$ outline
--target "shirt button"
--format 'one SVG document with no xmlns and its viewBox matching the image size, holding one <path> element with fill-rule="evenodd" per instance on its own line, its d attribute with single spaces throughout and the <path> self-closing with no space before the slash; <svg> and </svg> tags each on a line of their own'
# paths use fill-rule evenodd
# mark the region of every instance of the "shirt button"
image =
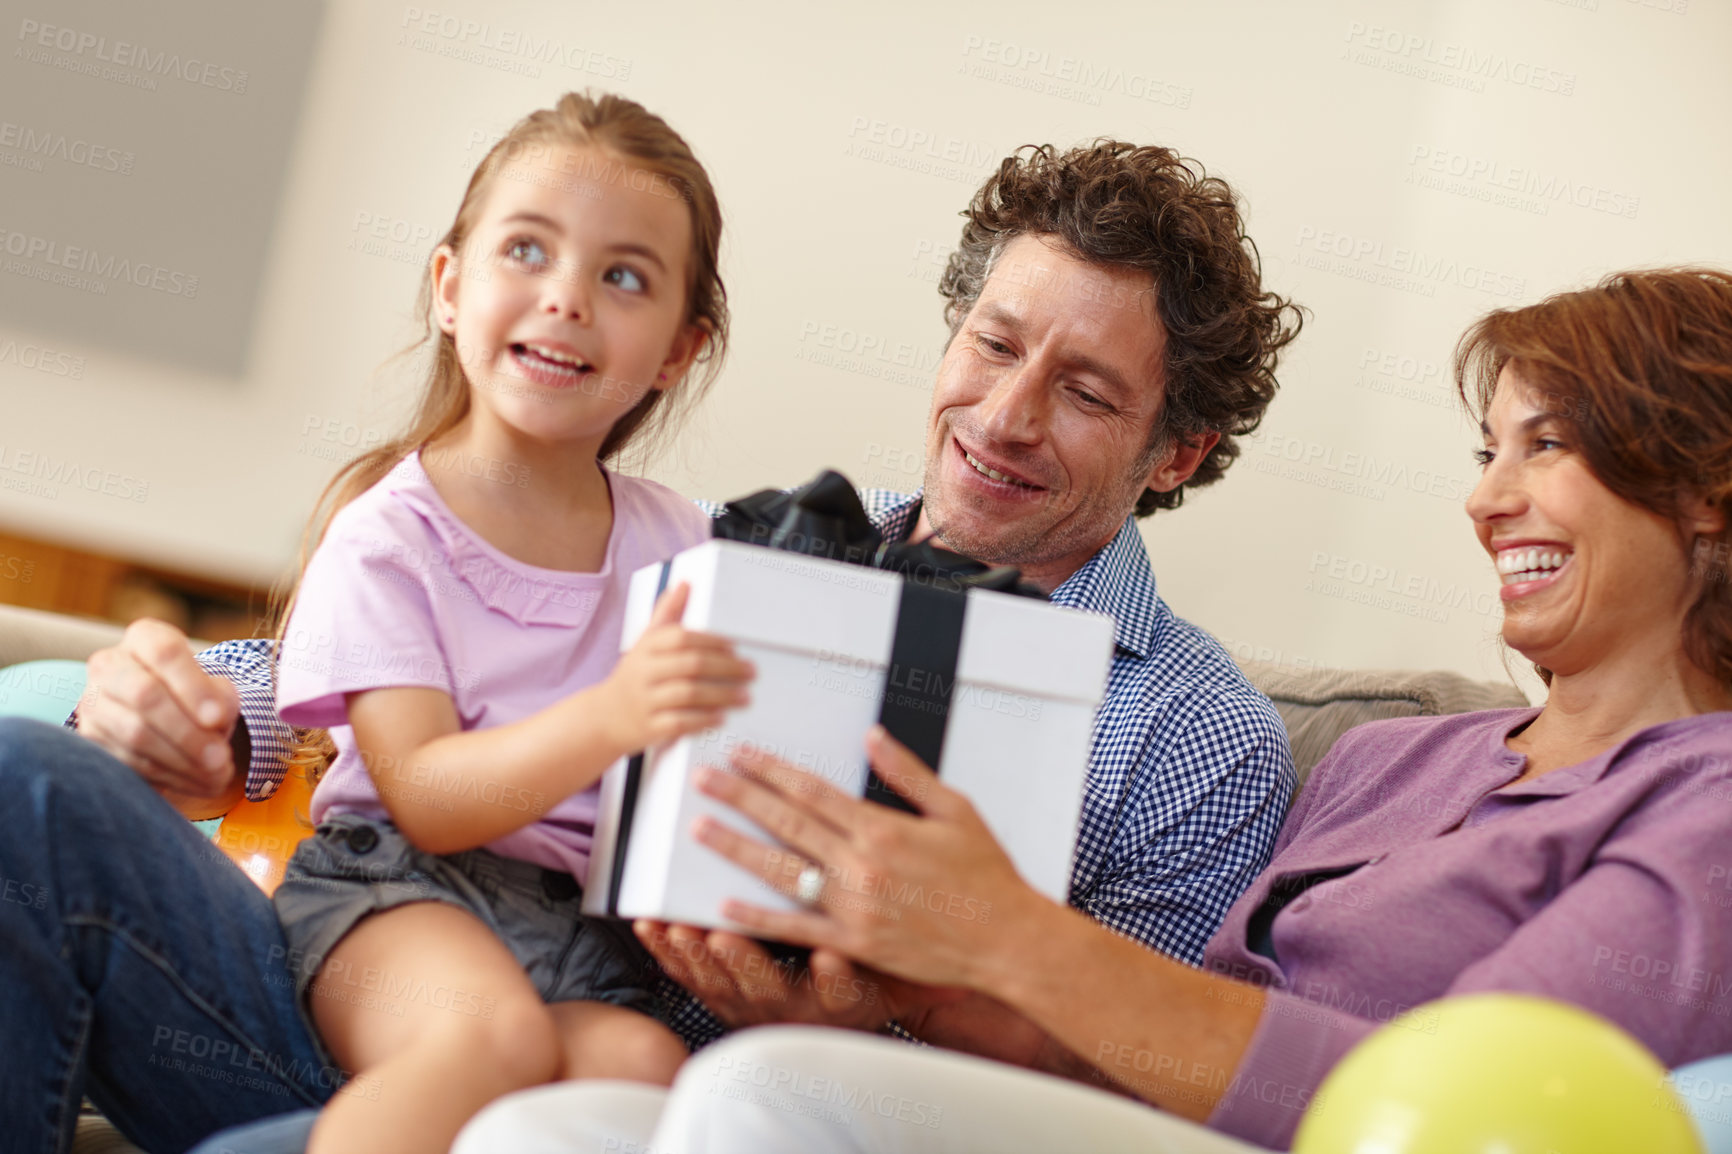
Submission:
<svg viewBox="0 0 1732 1154">
<path fill-rule="evenodd" d="M 369 826 L 359 826 L 349 831 L 347 840 L 350 847 L 354 852 L 361 854 L 367 854 L 378 845 L 378 833 Z"/>
</svg>

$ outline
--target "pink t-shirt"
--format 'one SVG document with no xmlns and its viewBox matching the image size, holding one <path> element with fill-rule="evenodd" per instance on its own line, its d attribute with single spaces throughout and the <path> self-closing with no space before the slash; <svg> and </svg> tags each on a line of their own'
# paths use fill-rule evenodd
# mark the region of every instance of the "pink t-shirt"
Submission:
<svg viewBox="0 0 1732 1154">
<path fill-rule="evenodd" d="M 427 687 L 450 694 L 465 731 L 515 722 L 605 678 L 618 660 L 626 591 L 632 573 L 710 537 L 709 518 L 693 504 L 655 482 L 608 473 L 614 516 L 604 564 L 596 574 L 551 570 L 517 562 L 476 535 L 443 502 L 414 453 L 337 514 L 305 572 L 281 651 L 277 693 L 279 713 L 293 725 L 328 728 L 339 752 L 311 799 L 314 822 L 342 812 L 389 819 L 378 788 L 438 796 L 426 768 L 383 766 L 369 776 L 347 722 L 346 693 L 385 687 Z M 541 818 L 486 846 L 494 852 L 586 877 L 597 807 L 595 786 L 562 799 L 510 791 L 478 800 L 543 814 Z"/>
</svg>

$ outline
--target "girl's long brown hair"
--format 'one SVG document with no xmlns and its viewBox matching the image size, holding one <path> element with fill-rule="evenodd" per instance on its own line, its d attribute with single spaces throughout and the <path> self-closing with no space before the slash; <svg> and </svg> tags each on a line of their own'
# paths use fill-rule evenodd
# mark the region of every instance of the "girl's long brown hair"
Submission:
<svg viewBox="0 0 1732 1154">
<path fill-rule="evenodd" d="M 692 228 L 685 322 L 703 331 L 703 346 L 685 380 L 649 393 L 613 425 L 598 452 L 598 460 L 617 460 L 628 447 L 637 446 L 666 431 L 699 400 L 716 378 L 727 343 L 729 322 L 726 292 L 718 270 L 722 215 L 709 175 L 680 135 L 663 120 L 634 101 L 612 94 L 593 96 L 586 92 L 564 94 L 553 108 L 534 111 L 514 125 L 484 156 L 469 180 L 453 224 L 433 248 L 446 247 L 461 260 L 493 181 L 509 163 L 523 165 L 526 179 L 566 186 L 577 196 L 597 182 L 628 182 L 648 195 L 676 196 L 687 204 Z M 405 353 L 433 345 L 432 363 L 413 417 L 404 431 L 346 463 L 322 491 L 302 535 L 294 578 L 274 594 L 270 632 L 277 638 L 279 659 L 299 578 L 335 514 L 386 476 L 398 462 L 452 430 L 470 411 L 469 388 L 453 337 L 434 325 L 432 255 L 416 302 L 423 334 Z M 300 731 L 288 768 L 315 781 L 336 751 L 324 730 Z M 590 150 L 579 172 L 564 161 L 570 150 Z M 645 171 L 661 179 L 643 182 Z"/>
</svg>

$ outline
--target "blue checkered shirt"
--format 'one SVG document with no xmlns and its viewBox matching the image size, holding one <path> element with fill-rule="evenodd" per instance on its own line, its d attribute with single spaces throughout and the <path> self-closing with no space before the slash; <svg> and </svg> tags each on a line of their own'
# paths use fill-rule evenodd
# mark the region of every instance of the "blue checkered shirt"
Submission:
<svg viewBox="0 0 1732 1154">
<path fill-rule="evenodd" d="M 1116 651 L 1093 737 L 1085 802 L 1071 878 L 1070 904 L 1122 935 L 1195 966 L 1234 899 L 1265 865 L 1296 781 L 1284 727 L 1271 703 L 1250 685 L 1221 645 L 1207 633 L 1176 616 L 1159 597 L 1149 559 L 1134 520 L 1128 517 L 1117 535 L 1050 595 L 1054 604 L 1109 614 L 1115 621 Z M 281 780 L 292 731 L 276 715 L 270 684 L 270 641 L 227 642 L 199 655 L 204 668 L 236 680 L 254 751 L 246 785 L 249 798 L 268 796 Z M 694 997 L 668 979 L 662 989 L 673 1028 L 695 1048 L 717 1038 L 725 1029 Z M 887 540 L 905 540 L 917 521 L 919 496 L 871 489 L 861 493 L 868 514 Z M 713 515 L 721 506 L 700 501 Z"/>
</svg>

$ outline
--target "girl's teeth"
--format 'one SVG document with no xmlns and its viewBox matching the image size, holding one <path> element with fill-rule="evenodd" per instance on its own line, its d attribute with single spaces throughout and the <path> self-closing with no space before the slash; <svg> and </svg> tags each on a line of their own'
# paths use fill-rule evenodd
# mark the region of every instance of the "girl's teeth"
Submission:
<svg viewBox="0 0 1732 1154">
<path fill-rule="evenodd" d="M 529 353 L 543 360 L 562 368 L 577 369 L 583 365 L 581 358 L 577 358 L 538 346 L 526 344 L 523 348 Z"/>
</svg>

